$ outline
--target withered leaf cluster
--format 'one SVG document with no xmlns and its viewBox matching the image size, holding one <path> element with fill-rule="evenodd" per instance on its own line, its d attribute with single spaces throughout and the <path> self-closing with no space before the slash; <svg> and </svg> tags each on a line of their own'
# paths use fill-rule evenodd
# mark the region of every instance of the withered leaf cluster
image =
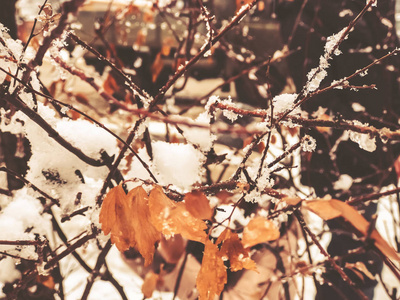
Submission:
<svg viewBox="0 0 400 300">
<path fill-rule="evenodd" d="M 141 185 L 131 190 L 126 194 L 121 184 L 110 190 L 104 200 L 100 213 L 100 221 L 104 234 L 109 234 L 112 241 L 120 251 L 125 251 L 131 247 L 137 249 L 144 259 L 146 265 L 151 264 L 156 249 L 155 245 L 163 237 L 167 239 L 176 235 L 180 235 L 186 239 L 203 243 L 205 247 L 201 268 L 196 281 L 200 299 L 212 299 L 221 293 L 227 281 L 227 268 L 224 262 L 229 260 L 231 271 L 235 272 L 243 269 L 256 270 L 256 264 L 250 257 L 249 251 L 251 246 L 279 238 L 279 229 L 270 221 L 260 217 L 252 219 L 244 229 L 242 241 L 237 233 L 233 232 L 228 228 L 222 232 L 215 243 L 210 240 L 206 232 L 208 228 L 205 221 L 211 219 L 213 211 L 206 196 L 200 192 L 187 193 L 184 198 L 185 202 L 176 202 L 167 197 L 160 186 L 154 186 L 148 195 Z M 148 290 L 147 294 L 152 294 Z"/>
</svg>

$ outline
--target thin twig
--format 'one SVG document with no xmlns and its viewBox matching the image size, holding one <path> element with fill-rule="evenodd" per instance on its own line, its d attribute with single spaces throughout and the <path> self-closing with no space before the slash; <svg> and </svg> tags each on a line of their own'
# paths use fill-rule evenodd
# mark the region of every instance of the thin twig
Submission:
<svg viewBox="0 0 400 300">
<path fill-rule="evenodd" d="M 95 267 L 92 272 L 90 278 L 89 278 L 83 294 L 81 298 L 81 300 L 86 300 L 88 297 L 95 280 L 100 274 L 100 270 L 103 265 L 104 265 L 106 256 L 111 248 L 112 245 L 111 240 L 108 240 L 106 244 L 100 253 L 97 259 L 97 261 Z"/>
<path fill-rule="evenodd" d="M 322 254 L 326 257 L 328 262 L 333 268 L 339 274 L 343 280 L 343 281 L 347 283 L 361 299 L 368 300 L 368 298 L 360 289 L 356 287 L 355 283 L 353 282 L 336 262 L 331 257 L 328 253 L 319 242 L 317 238 L 314 233 L 310 230 L 305 221 L 300 211 L 298 209 L 294 211 L 294 214 L 298 221 L 301 226 L 312 240 L 315 245 L 317 246 L 321 253 Z"/>
<path fill-rule="evenodd" d="M 97 234 L 93 232 L 83 237 L 73 244 L 68 247 L 62 252 L 54 257 L 45 264 L 44 269 L 49 269 L 56 265 L 59 261 L 75 251 L 77 249 L 84 245 L 85 243 L 94 238 L 98 235 Z"/>
<path fill-rule="evenodd" d="M 49 199 L 50 200 L 52 205 L 54 204 L 58 206 L 60 205 L 59 200 L 49 195 L 45 192 L 43 191 L 35 185 L 20 175 L 6 167 L 2 166 L 4 167 L 0 167 L 0 172 L 2 171 L 7 173 L 8 174 L 21 181 L 29 187 L 33 189 L 35 191 L 39 193 L 47 199 Z"/>
<path fill-rule="evenodd" d="M 71 39 L 79 45 L 93 54 L 100 60 L 112 68 L 118 75 L 124 79 L 126 84 L 128 84 L 132 91 L 137 94 L 146 99 L 150 99 L 151 98 L 148 94 L 147 92 L 140 88 L 119 68 L 112 62 L 102 55 L 95 49 L 83 41 L 77 36 L 74 33 L 70 32 L 68 34 Z"/>
<path fill-rule="evenodd" d="M 125 142 L 122 138 L 109 129 L 104 125 L 87 114 L 82 111 L 77 109 L 71 105 L 60 101 L 50 96 L 37 91 L 30 86 L 23 82 L 19 79 L 15 77 L 15 79 L 25 86 L 29 90 L 34 93 L 43 97 L 44 97 L 52 102 L 56 103 L 76 112 L 83 116 L 94 123 L 98 126 L 106 131 L 121 142 L 123 144 L 128 147 L 128 148 L 135 156 L 143 166 L 149 174 L 152 179 L 157 183 L 158 182 L 146 162 L 145 163 L 132 147 Z M 0 67 L 0 70 L 8 75 L 13 76 L 12 74 Z M 144 110 L 139 110 L 138 115 L 142 112 L 148 112 Z M 128 109 L 131 110 L 133 109 Z"/>
</svg>

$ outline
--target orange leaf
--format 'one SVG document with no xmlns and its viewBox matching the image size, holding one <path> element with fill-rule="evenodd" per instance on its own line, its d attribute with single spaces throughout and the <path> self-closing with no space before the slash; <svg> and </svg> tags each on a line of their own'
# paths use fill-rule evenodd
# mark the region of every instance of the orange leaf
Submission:
<svg viewBox="0 0 400 300">
<path fill-rule="evenodd" d="M 177 234 L 172 237 L 168 239 L 168 240 L 163 237 L 160 242 L 157 249 L 158 253 L 160 253 L 166 263 L 171 264 L 177 264 L 182 255 L 185 251 L 186 250 L 187 240 L 184 240 L 180 234 Z"/>
<path fill-rule="evenodd" d="M 332 199 L 330 200 L 314 200 L 306 202 L 306 207 L 313 212 L 325 220 L 328 220 L 339 217 L 342 217 L 348 222 L 363 235 L 366 236 L 367 235 L 370 224 L 358 211 L 348 204 L 338 200 Z M 390 258 L 395 260 L 400 261 L 400 257 L 398 253 L 385 241 L 375 228 L 371 233 L 370 237 L 375 241 L 375 246 L 385 255 Z"/>
<path fill-rule="evenodd" d="M 305 204 L 306 204 L 306 208 L 316 214 L 320 217 L 325 220 L 329 220 L 341 216 L 341 212 L 333 207 L 331 204 L 330 200 L 329 200 L 319 199 L 321 200 L 316 200 L 306 201 Z"/>
<path fill-rule="evenodd" d="M 227 282 L 227 277 L 226 268 L 223 261 L 222 256 L 217 246 L 213 244 L 210 240 L 206 240 L 205 247 L 201 268 L 196 281 L 197 290 L 199 291 L 199 299 L 201 300 L 205 299 L 209 300 L 213 300 L 215 296 L 219 296 Z"/>
<path fill-rule="evenodd" d="M 227 228 L 221 234 L 217 241 L 217 245 L 221 243 L 219 242 L 223 242 L 220 251 L 223 257 L 225 256 L 229 259 L 230 263 L 230 267 L 231 271 L 235 272 L 245 268 L 245 269 L 256 270 L 256 265 L 254 261 L 250 258 L 249 254 L 249 250 L 244 248 L 242 243 L 239 238 L 237 234 L 232 232 L 231 230 Z"/>
<path fill-rule="evenodd" d="M 151 192 L 149 198 L 149 204 L 151 220 L 152 224 L 167 237 L 167 238 L 176 234 L 180 234 L 185 238 L 204 243 L 207 236 L 205 232 L 207 227 L 203 221 L 193 216 L 187 211 L 184 203 L 176 203 L 167 197 L 159 186 L 156 186 Z"/>
<path fill-rule="evenodd" d="M 120 251 L 125 251 L 131 247 L 135 247 L 145 259 L 145 265 L 149 265 L 152 261 L 155 250 L 154 244 L 161 238 L 161 235 L 150 222 L 150 214 L 148 204 L 148 198 L 147 194 L 142 187 L 138 187 L 132 190 L 126 195 L 121 185 L 112 188 L 105 198 L 101 210 L 99 220 L 102 225 L 102 229 L 105 235 L 111 233 L 111 240 Z"/>
<path fill-rule="evenodd" d="M 161 237 L 160 233 L 152 224 L 150 218 L 150 214 L 148 196 L 144 189 L 139 186 L 130 191 L 127 196 L 131 201 L 130 219 L 131 223 L 130 244 L 131 247 L 135 247 L 145 259 L 145 265 L 149 265 L 152 261 L 155 250 L 155 244 Z"/>
<path fill-rule="evenodd" d="M 232 202 L 232 200 L 231 199 L 234 194 L 225 190 L 221 190 L 223 191 L 217 192 L 215 196 L 219 198 L 220 202 L 220 204 L 228 204 Z"/>
<path fill-rule="evenodd" d="M 118 185 L 110 190 L 106 196 L 103 202 L 100 213 L 99 221 L 102 225 L 102 229 L 105 235 L 111 233 L 111 240 L 117 247 L 121 251 L 126 251 L 129 247 L 129 227 L 128 218 L 129 204 L 125 193 L 121 185 Z"/>
<path fill-rule="evenodd" d="M 108 73 L 106 78 L 103 84 L 103 88 L 108 94 L 112 95 L 116 92 L 120 90 L 119 83 L 118 85 L 117 81 L 114 76 L 110 73 Z"/>
<path fill-rule="evenodd" d="M 151 298 L 153 293 L 156 288 L 158 280 L 160 275 L 153 272 L 154 271 L 149 271 L 145 276 L 143 284 L 141 289 L 144 297 L 145 299 L 147 298 Z"/>
<path fill-rule="evenodd" d="M 48 275 L 38 275 L 37 278 L 37 282 L 39 282 L 43 285 L 50 289 L 55 289 L 55 285 L 54 278 L 52 276 Z"/>
<path fill-rule="evenodd" d="M 281 199 L 284 201 L 289 205 L 290 205 L 294 206 L 300 204 L 298 203 L 302 201 L 301 198 L 293 198 L 289 197 L 285 197 Z"/>
<path fill-rule="evenodd" d="M 272 221 L 265 219 L 261 217 L 256 217 L 252 219 L 244 229 L 243 234 L 242 243 L 245 248 L 251 247 L 257 244 L 266 242 L 278 239 L 280 235 L 279 231 Z"/>
<path fill-rule="evenodd" d="M 152 65 L 151 66 L 152 80 L 153 84 L 157 79 L 161 72 L 164 67 L 164 61 L 162 60 L 162 56 L 160 51 L 156 56 L 156 57 Z"/>
<path fill-rule="evenodd" d="M 205 219 L 210 220 L 213 214 L 213 212 L 211 208 L 210 207 L 209 201 L 205 195 L 201 192 L 197 191 L 193 191 L 195 192 L 188 193 L 184 196 L 186 209 L 195 217 L 201 219 Z"/>
</svg>

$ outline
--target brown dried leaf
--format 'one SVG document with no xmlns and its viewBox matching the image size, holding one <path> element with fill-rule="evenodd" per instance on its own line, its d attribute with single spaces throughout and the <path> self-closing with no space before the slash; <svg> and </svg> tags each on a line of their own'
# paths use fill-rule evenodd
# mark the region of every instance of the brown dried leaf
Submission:
<svg viewBox="0 0 400 300">
<path fill-rule="evenodd" d="M 351 206 L 344 202 L 334 199 L 329 200 L 317 200 L 307 201 L 306 207 L 313 212 L 325 220 L 329 220 L 338 217 L 342 217 L 348 222 L 363 235 L 366 236 L 370 225 L 368 221 L 355 209 Z M 398 253 L 385 241 L 376 229 L 374 229 L 369 237 L 375 241 L 375 246 L 385 255 L 390 258 L 395 260 L 400 261 L 400 257 Z"/>
<path fill-rule="evenodd" d="M 150 298 L 151 298 L 153 293 L 156 288 L 159 278 L 160 275 L 153 272 L 154 271 L 149 271 L 145 276 L 143 284 L 141 289 L 144 297 L 145 299 Z"/>
<path fill-rule="evenodd" d="M 206 240 L 205 247 L 202 263 L 200 271 L 197 277 L 196 283 L 197 289 L 199 293 L 199 299 L 201 300 L 205 299 L 209 300 L 213 300 L 215 296 L 219 296 L 227 282 L 227 275 L 226 268 L 223 261 L 222 256 L 217 246 L 213 244 L 210 240 Z"/>
<path fill-rule="evenodd" d="M 185 238 L 204 243 L 207 236 L 205 232 L 207 227 L 203 221 L 193 216 L 187 211 L 184 203 L 176 203 L 167 197 L 159 186 L 156 186 L 151 192 L 149 198 L 149 204 L 151 221 L 155 228 L 163 233 L 167 238 L 176 234 L 180 234 Z"/>
<path fill-rule="evenodd" d="M 272 134 L 270 139 L 270 143 L 273 144 L 275 144 L 277 142 L 277 138 L 275 134 Z"/>
<path fill-rule="evenodd" d="M 332 207 L 330 200 L 325 200 L 321 199 L 319 200 L 312 200 L 304 202 L 306 206 L 306 208 L 316 214 L 320 217 L 325 220 L 328 220 L 339 217 L 342 213 L 336 209 Z"/>
<path fill-rule="evenodd" d="M 99 220 L 102 225 L 102 229 L 105 235 L 111 233 L 111 240 L 120 251 L 125 251 L 131 247 L 135 247 L 145 259 L 145 265 L 149 265 L 152 261 L 155 250 L 154 244 L 161 238 L 161 235 L 150 222 L 150 214 L 148 204 L 148 198 L 147 194 L 142 187 L 138 187 L 132 190 L 126 195 L 120 184 L 109 191 L 104 200 L 101 209 Z"/>
<path fill-rule="evenodd" d="M 37 282 L 38 282 L 50 289 L 55 289 L 55 285 L 54 278 L 52 276 L 48 275 L 38 275 L 37 278 Z"/>
<path fill-rule="evenodd" d="M 100 213 L 99 221 L 102 225 L 102 229 L 105 235 L 111 233 L 111 240 L 116 246 L 120 251 L 126 251 L 129 247 L 129 227 L 128 218 L 129 206 L 126 195 L 121 185 L 118 185 L 110 190 L 106 196 L 103 202 Z"/>
<path fill-rule="evenodd" d="M 182 255 L 185 251 L 186 250 L 187 240 L 183 239 L 183 237 L 179 234 L 177 234 L 167 240 L 166 238 L 162 237 L 157 249 L 158 253 L 160 253 L 166 263 L 171 264 L 177 264 Z"/>
<path fill-rule="evenodd" d="M 258 244 L 278 239 L 280 235 L 278 228 L 274 224 L 273 222 L 262 217 L 256 217 L 252 219 L 244 229 L 243 234 L 242 242 L 244 247 L 248 248 Z"/>
<path fill-rule="evenodd" d="M 251 270 L 256 270 L 256 265 L 254 261 L 250 257 L 249 253 L 249 249 L 245 249 L 238 235 L 227 228 L 222 232 L 217 241 L 217 245 L 223 243 L 221 247 L 220 251 L 223 257 L 227 257 L 230 262 L 230 267 L 231 271 L 235 272 L 240 270 L 244 268 Z"/>
<path fill-rule="evenodd" d="M 300 198 L 289 197 L 285 197 L 281 199 L 286 202 L 288 205 L 295 206 L 300 202 L 303 200 Z"/>
<path fill-rule="evenodd" d="M 164 62 L 162 58 L 161 52 L 159 52 L 156 56 L 156 57 L 151 67 L 152 79 L 152 83 L 156 82 L 157 79 L 161 72 L 164 67 Z"/>
<path fill-rule="evenodd" d="M 120 87 L 117 81 L 114 76 L 110 73 L 108 73 L 106 78 L 103 84 L 103 88 L 105 91 L 107 93 L 111 95 L 120 90 Z"/>
<path fill-rule="evenodd" d="M 232 199 L 231 199 L 234 194 L 225 190 L 224 190 L 217 192 L 215 196 L 220 200 L 220 204 L 227 204 L 232 203 Z"/>
<path fill-rule="evenodd" d="M 205 219 L 209 220 L 212 218 L 213 212 L 213 211 L 210 206 L 209 201 L 205 195 L 201 192 L 197 191 L 193 191 L 195 192 L 187 193 L 184 198 L 186 209 L 195 217 L 201 219 Z"/>
<path fill-rule="evenodd" d="M 144 189 L 139 186 L 129 192 L 127 196 L 129 199 L 131 204 L 130 213 L 131 228 L 130 239 L 130 246 L 137 249 L 145 259 L 145 265 L 149 265 L 152 261 L 155 250 L 155 244 L 161 237 L 160 232 L 155 228 L 151 222 L 149 206 L 148 196 Z"/>
</svg>

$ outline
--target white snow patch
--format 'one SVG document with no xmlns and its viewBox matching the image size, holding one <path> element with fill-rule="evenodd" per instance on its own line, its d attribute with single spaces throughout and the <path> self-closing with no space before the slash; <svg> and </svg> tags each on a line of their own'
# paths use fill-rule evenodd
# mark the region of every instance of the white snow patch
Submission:
<svg viewBox="0 0 400 300">
<path fill-rule="evenodd" d="M 202 153 L 191 145 L 187 144 L 174 144 L 160 141 L 152 143 L 154 157 L 153 162 L 155 167 L 158 171 L 163 183 L 176 185 L 178 187 L 184 189 L 189 189 L 193 184 L 201 181 L 202 173 L 202 167 L 205 157 Z"/>
</svg>

